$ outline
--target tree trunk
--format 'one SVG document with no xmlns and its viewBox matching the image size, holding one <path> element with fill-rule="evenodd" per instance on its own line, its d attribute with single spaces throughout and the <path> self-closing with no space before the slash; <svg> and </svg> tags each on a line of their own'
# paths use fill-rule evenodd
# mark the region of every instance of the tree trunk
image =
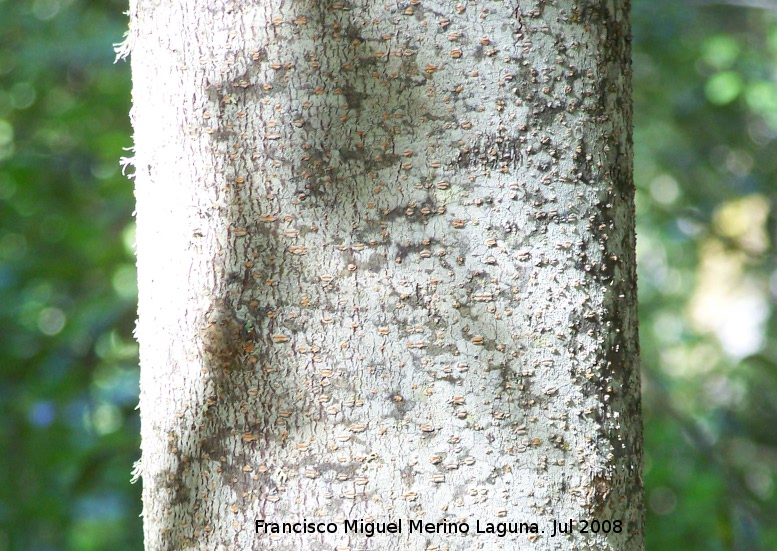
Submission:
<svg viewBox="0 0 777 551">
<path fill-rule="evenodd" d="M 130 7 L 140 305 L 137 335 L 141 349 L 142 476 L 146 549 L 277 550 L 386 549 L 642 549 L 641 429 L 634 238 L 628 0 L 473 1 L 281 0 L 133 0 Z"/>
</svg>

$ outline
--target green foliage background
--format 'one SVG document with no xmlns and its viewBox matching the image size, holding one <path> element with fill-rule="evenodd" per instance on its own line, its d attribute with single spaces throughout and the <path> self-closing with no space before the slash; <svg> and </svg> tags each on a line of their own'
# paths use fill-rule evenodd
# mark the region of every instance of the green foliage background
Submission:
<svg viewBox="0 0 777 551">
<path fill-rule="evenodd" d="M 775 225 L 777 162 L 777 1 L 774 10 L 674 0 L 633 0 L 636 167 L 648 520 L 648 549 L 777 550 L 777 347 Z M 125 0 L 0 0 L 0 495 L 0 550 L 85 551 L 108 549 L 142 549 L 140 487 L 129 483 L 139 444 L 137 347 L 132 337 L 136 294 L 133 252 L 132 185 L 121 173 L 119 160 L 131 144 L 129 67 L 125 62 L 114 65 L 112 46 L 126 31 Z"/>
</svg>

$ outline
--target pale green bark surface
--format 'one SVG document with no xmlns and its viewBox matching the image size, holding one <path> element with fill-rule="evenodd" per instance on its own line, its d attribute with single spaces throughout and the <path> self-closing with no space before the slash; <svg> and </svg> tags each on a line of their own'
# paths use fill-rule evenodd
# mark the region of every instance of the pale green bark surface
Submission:
<svg viewBox="0 0 777 551">
<path fill-rule="evenodd" d="M 142 475 L 147 549 L 642 549 L 641 429 L 636 316 L 628 6 L 622 1 L 583 2 L 451 1 L 368 2 L 137 0 L 130 2 L 140 307 L 137 335 L 141 346 Z M 343 533 L 344 520 L 469 522 L 470 535 L 410 534 L 374 536 Z M 338 521 L 337 534 L 255 535 L 255 522 Z M 621 520 L 621 532 L 551 536 L 553 520 Z M 506 536 L 473 534 L 476 522 L 535 522 L 543 533 Z"/>
</svg>

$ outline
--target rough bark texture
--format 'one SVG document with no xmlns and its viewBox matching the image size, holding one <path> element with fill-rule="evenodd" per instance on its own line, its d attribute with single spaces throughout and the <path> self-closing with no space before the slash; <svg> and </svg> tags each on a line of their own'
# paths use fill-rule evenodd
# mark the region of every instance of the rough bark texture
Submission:
<svg viewBox="0 0 777 551">
<path fill-rule="evenodd" d="M 397 2 L 357 0 L 133 0 L 130 7 L 140 306 L 142 462 L 146 549 L 322 549 L 642 549 L 643 529 L 630 88 L 628 0 L 412 0 Z M 255 519 L 271 522 L 336 522 L 337 533 L 255 534 Z M 374 536 L 344 531 L 344 519 L 402 523 L 402 533 Z M 538 534 L 475 534 L 477 522 L 537 522 Z M 469 535 L 408 532 L 412 521 L 469 523 Z M 554 522 L 575 521 L 572 533 L 552 535 Z"/>
</svg>

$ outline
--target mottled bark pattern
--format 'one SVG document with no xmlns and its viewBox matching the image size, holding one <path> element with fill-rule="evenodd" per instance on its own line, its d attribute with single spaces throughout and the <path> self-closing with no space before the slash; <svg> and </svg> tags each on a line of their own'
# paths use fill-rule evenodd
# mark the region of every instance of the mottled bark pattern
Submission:
<svg viewBox="0 0 777 551">
<path fill-rule="evenodd" d="M 642 549 L 641 456 L 630 98 L 630 45 L 627 0 L 251 0 L 132 0 L 130 10 L 140 295 L 138 336 L 141 346 L 142 475 L 146 550 L 356 549 Z M 546 533 L 499 538 L 492 536 L 307 534 L 276 537 L 253 534 L 257 517 L 272 521 L 367 519 L 382 522 L 400 519 L 537 522 Z M 622 519 L 623 532 L 550 537 L 551 521 Z"/>
</svg>

